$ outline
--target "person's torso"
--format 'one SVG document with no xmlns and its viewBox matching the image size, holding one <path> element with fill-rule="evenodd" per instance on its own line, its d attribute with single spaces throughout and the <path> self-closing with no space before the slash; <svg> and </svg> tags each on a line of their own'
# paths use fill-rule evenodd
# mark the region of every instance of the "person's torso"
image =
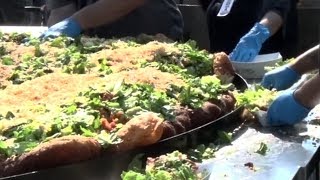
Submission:
<svg viewBox="0 0 320 180">
<path fill-rule="evenodd" d="M 224 0 L 215 0 L 209 7 L 207 16 L 209 20 L 208 22 L 209 28 L 212 31 L 210 36 L 211 46 L 211 51 L 224 51 L 230 53 L 234 48 L 239 41 L 239 39 L 245 35 L 253 27 L 255 23 L 259 22 L 262 18 L 272 7 L 275 2 L 274 0 L 235 0 L 230 12 L 227 16 L 221 17 L 217 17 L 218 12 Z M 270 46 L 275 47 L 271 51 L 278 48 L 277 44 L 281 38 L 282 34 L 281 29 L 277 34 L 267 40 L 267 41 L 262 49 L 263 53 L 266 46 Z M 270 49 L 269 47 L 266 49 Z"/>
<path fill-rule="evenodd" d="M 145 4 L 127 15 L 121 18 L 115 22 L 109 25 L 102 26 L 91 30 L 89 32 L 90 35 L 95 35 L 106 38 L 113 37 L 136 36 L 142 33 L 153 35 L 158 33 L 162 33 L 169 37 L 173 39 L 177 39 L 182 36 L 183 26 L 183 21 L 182 16 L 175 3 L 174 0 L 148 0 Z M 80 9 L 90 4 L 95 2 L 95 0 L 78 0 L 78 5 Z"/>
<path fill-rule="evenodd" d="M 236 16 L 240 19 L 238 20 L 252 20 L 256 21 L 261 15 L 263 6 L 263 1 L 265 0 L 235 0 L 235 1 L 231 10 L 230 15 L 231 16 L 235 15 Z"/>
</svg>

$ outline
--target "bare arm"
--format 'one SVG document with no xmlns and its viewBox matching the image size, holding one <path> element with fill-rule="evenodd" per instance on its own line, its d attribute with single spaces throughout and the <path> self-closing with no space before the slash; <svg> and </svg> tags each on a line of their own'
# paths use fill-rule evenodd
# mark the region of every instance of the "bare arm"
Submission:
<svg viewBox="0 0 320 180">
<path fill-rule="evenodd" d="M 310 49 L 296 58 L 296 61 L 292 64 L 289 66 L 301 75 L 316 69 L 318 68 L 317 53 L 320 49 L 319 50 L 319 45 L 316 46 Z"/>
<path fill-rule="evenodd" d="M 271 34 L 271 36 L 275 34 L 279 29 L 282 25 L 283 24 L 283 20 L 281 16 L 278 14 L 272 11 L 270 11 L 266 13 L 263 17 L 260 22 L 260 24 L 265 25 L 269 30 Z"/>
<path fill-rule="evenodd" d="M 147 0 L 99 0 L 99 1 L 82 9 L 73 15 L 72 18 L 73 18 L 78 21 L 83 30 L 90 28 L 96 27 L 105 24 L 109 24 L 126 15 L 135 9 L 139 7 L 144 4 Z"/>
<path fill-rule="evenodd" d="M 304 106 L 310 109 L 311 109 L 320 103 L 320 75 L 318 74 L 313 77 L 313 78 L 309 80 L 296 90 L 294 95 L 297 100 Z"/>
<path fill-rule="evenodd" d="M 51 10 L 50 15 L 48 19 L 47 25 L 50 27 L 55 24 L 71 16 L 76 12 L 76 8 L 75 4 L 71 3 L 71 4 L 54 9 Z"/>
</svg>

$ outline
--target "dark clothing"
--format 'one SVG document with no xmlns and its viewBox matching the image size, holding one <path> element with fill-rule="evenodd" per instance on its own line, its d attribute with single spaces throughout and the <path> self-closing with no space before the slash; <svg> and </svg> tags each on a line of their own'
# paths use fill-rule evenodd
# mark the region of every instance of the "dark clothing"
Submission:
<svg viewBox="0 0 320 180">
<path fill-rule="evenodd" d="M 100 37 L 110 38 L 113 37 L 136 36 L 142 33 L 153 35 L 158 33 L 162 33 L 171 38 L 175 40 L 182 38 L 183 25 L 183 21 L 182 16 L 174 0 L 148 0 L 143 6 L 138 8 L 127 15 L 121 18 L 115 22 L 111 24 L 95 28 L 88 31 L 88 35 L 96 35 Z M 80 9 L 96 1 L 88 1 L 84 0 L 80 0 L 76 1 L 69 0 L 69 2 L 76 3 L 77 7 Z M 62 7 L 52 3 L 54 1 L 56 4 L 58 0 L 47 0 L 48 4 L 50 8 Z M 66 0 L 61 3 L 66 6 Z"/>
<path fill-rule="evenodd" d="M 57 8 L 62 7 L 71 3 L 73 3 L 76 1 L 72 0 L 46 0 L 46 5 L 48 10 L 56 9 Z"/>
<path fill-rule="evenodd" d="M 291 0 L 291 5 L 289 13 L 288 12 L 286 23 L 284 37 L 285 38 L 283 47 L 283 51 L 282 55 L 286 58 L 289 58 L 296 57 L 301 53 L 299 52 L 298 51 L 298 39 L 299 35 L 298 30 L 298 15 L 297 8 L 298 0 Z"/>
<path fill-rule="evenodd" d="M 24 10 L 24 6 L 28 5 L 26 0 L 13 0 L 15 1 L 9 0 L 11 1 L 6 0 L 2 0 L 1 2 L 0 0 L 1 5 L 0 6 L 0 24 L 3 25 L 25 25 L 29 20 L 29 18 Z"/>
<path fill-rule="evenodd" d="M 224 0 L 212 0 L 207 10 L 207 20 L 209 32 L 210 40 L 210 48 L 211 52 L 216 52 L 223 51 L 229 54 L 235 47 L 239 41 L 241 37 L 245 35 L 253 27 L 255 23 L 260 21 L 263 16 L 269 11 L 273 11 L 278 14 L 286 21 L 287 16 L 290 6 L 290 0 L 239 0 L 235 1 L 232 8 L 230 12 L 227 16 L 223 17 L 216 17 Z M 284 26 L 275 34 L 271 37 L 264 43 L 260 53 L 268 53 L 281 51 L 283 41 L 284 37 Z"/>
<path fill-rule="evenodd" d="M 0 24 L 3 25 L 26 25 L 24 26 L 31 25 L 41 25 L 42 21 L 41 13 L 38 9 L 38 11 L 32 10 L 34 11 L 29 11 L 25 9 L 25 6 L 36 6 L 40 7 L 40 6 L 44 5 L 44 0 L 10 0 L 12 1 L 4 0 L 0 1 L 1 5 L 0 6 Z"/>
</svg>

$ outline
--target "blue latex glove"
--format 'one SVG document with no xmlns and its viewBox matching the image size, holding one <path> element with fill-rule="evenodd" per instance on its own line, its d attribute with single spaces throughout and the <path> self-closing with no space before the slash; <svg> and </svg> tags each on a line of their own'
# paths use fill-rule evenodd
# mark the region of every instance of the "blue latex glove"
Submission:
<svg viewBox="0 0 320 180">
<path fill-rule="evenodd" d="M 261 24 L 257 23 L 256 23 L 252 29 L 244 36 L 240 39 L 239 43 L 238 43 L 233 51 L 230 55 L 230 59 L 233 61 L 244 62 L 248 62 L 253 61 L 253 60 L 258 54 L 261 48 L 263 43 L 270 37 L 270 32 L 268 28 Z"/>
<path fill-rule="evenodd" d="M 75 20 L 71 18 L 68 18 L 52 26 L 45 32 L 39 37 L 44 39 L 48 38 L 52 38 L 57 37 L 63 35 L 74 38 L 75 37 L 79 36 L 82 30 L 80 24 Z"/>
<path fill-rule="evenodd" d="M 285 91 L 279 95 L 271 105 L 268 110 L 267 115 L 267 123 L 272 126 L 287 125 L 292 125 L 301 121 L 307 116 L 310 110 L 301 105 L 295 98 L 294 95 L 294 91 L 290 90 L 291 91 Z"/>
<path fill-rule="evenodd" d="M 286 89 L 290 87 L 301 78 L 300 74 L 299 74 L 288 66 L 284 66 L 277 68 L 265 74 L 261 83 L 262 86 L 266 88 L 270 89 L 274 88 L 278 90 L 282 90 Z"/>
</svg>

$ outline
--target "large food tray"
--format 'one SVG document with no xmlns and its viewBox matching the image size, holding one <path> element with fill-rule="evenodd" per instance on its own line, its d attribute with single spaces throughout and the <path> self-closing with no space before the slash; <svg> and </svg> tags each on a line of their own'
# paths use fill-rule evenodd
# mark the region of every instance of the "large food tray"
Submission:
<svg viewBox="0 0 320 180">
<path fill-rule="evenodd" d="M 243 107 L 238 107 L 237 109 L 213 121 L 199 127 L 180 134 L 166 139 L 164 139 L 153 145 L 139 149 L 123 153 L 104 154 L 102 157 L 95 159 L 83 162 L 55 168 L 27 173 L 3 178 L 0 178 L 0 180 L 12 179 L 27 180 L 42 180 L 44 179 L 49 180 L 66 179 L 89 180 L 119 180 L 122 172 L 127 169 L 129 164 L 136 155 L 143 153 L 145 158 L 148 156 L 157 156 L 176 150 L 184 151 L 196 145 L 196 144 L 212 142 L 217 136 L 217 130 L 228 130 L 233 129 L 242 123 L 240 116 L 243 111 Z M 234 79 L 233 82 L 236 88 L 243 91 L 248 88 L 248 84 L 241 76 L 237 74 Z"/>
</svg>

